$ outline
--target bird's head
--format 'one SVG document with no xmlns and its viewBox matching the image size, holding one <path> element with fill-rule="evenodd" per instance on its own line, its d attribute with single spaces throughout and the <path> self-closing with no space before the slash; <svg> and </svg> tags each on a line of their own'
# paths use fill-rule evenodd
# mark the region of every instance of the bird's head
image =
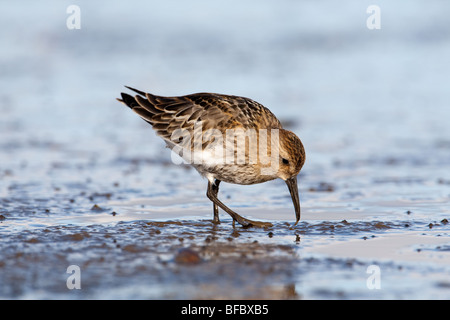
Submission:
<svg viewBox="0 0 450 320">
<path fill-rule="evenodd" d="M 279 163 L 277 176 L 286 182 L 290 192 L 296 213 L 296 225 L 300 219 L 300 204 L 297 183 L 297 176 L 304 164 L 305 160 L 305 151 L 301 140 L 292 132 L 287 130 L 281 129 L 279 133 Z"/>
</svg>

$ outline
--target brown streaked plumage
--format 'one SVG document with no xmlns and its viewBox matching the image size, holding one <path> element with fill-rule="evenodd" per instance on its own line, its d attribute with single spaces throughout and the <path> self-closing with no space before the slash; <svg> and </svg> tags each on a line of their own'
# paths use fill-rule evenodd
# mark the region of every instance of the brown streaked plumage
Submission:
<svg viewBox="0 0 450 320">
<path fill-rule="evenodd" d="M 197 171 L 208 179 L 207 197 L 213 202 L 214 222 L 219 224 L 218 206 L 227 212 L 233 219 L 233 227 L 235 220 L 245 227 L 252 226 L 264 227 L 272 225 L 267 222 L 252 221 L 241 216 L 222 203 L 217 197 L 220 181 L 238 184 L 255 184 L 279 178 L 283 179 L 288 186 L 295 208 L 297 225 L 300 218 L 300 207 L 297 184 L 297 176 L 305 161 L 305 152 L 301 141 L 293 132 L 283 129 L 280 122 L 271 111 L 256 101 L 243 97 L 211 93 L 199 93 L 175 97 L 158 96 L 127 87 L 138 94 L 134 96 L 121 92 L 122 99 L 116 99 L 125 104 L 151 125 L 156 132 L 170 148 L 191 164 Z"/>
</svg>

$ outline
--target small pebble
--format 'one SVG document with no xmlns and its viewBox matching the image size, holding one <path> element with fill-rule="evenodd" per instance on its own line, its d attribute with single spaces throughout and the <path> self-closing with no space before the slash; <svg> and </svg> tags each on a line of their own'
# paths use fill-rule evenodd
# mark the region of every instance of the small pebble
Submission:
<svg viewBox="0 0 450 320">
<path fill-rule="evenodd" d="M 184 248 L 179 250 L 175 256 L 174 261 L 179 264 L 187 264 L 191 265 L 200 263 L 201 262 L 201 258 L 198 253 L 194 250 L 189 248 Z"/>
<path fill-rule="evenodd" d="M 90 209 L 94 211 L 99 211 L 104 210 L 96 204 L 94 204 L 94 206 Z"/>
</svg>

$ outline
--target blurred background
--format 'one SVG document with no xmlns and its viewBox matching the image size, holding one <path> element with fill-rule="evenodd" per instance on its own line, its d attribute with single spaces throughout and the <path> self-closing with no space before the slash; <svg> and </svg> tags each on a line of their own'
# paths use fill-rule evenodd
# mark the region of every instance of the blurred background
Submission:
<svg viewBox="0 0 450 320">
<path fill-rule="evenodd" d="M 267 106 L 290 128 L 300 136 L 307 150 L 307 161 L 302 172 L 304 182 L 331 179 L 339 185 L 339 176 L 352 174 L 344 183 L 347 187 L 354 182 L 359 189 L 374 182 L 409 179 L 449 181 L 448 172 L 442 169 L 450 164 L 450 129 L 448 125 L 450 93 L 448 89 L 450 41 L 447 21 L 450 5 L 443 1 L 431 1 L 425 5 L 420 1 L 339 1 L 267 1 L 188 2 L 172 1 L 159 2 L 78 1 L 1 3 L 0 102 L 0 176 L 7 176 L 11 184 L 1 182 L 0 191 L 4 197 L 18 184 L 39 186 L 36 192 L 56 183 L 62 188 L 69 183 L 97 180 L 110 182 L 122 180 L 120 160 L 159 163 L 170 161 L 169 153 L 147 124 L 115 100 L 126 85 L 161 95 L 180 95 L 198 92 L 213 92 L 247 96 Z M 372 13 L 365 12 L 370 5 L 377 5 L 381 10 L 380 29 L 370 30 L 366 24 Z M 73 22 L 71 11 L 66 12 L 71 5 L 78 5 L 80 29 L 68 29 L 67 24 Z M 156 181 L 152 170 L 147 180 L 149 191 Z M 95 170 L 83 170 L 96 163 Z"/>
<path fill-rule="evenodd" d="M 173 96 L 201 92 L 214 92 L 249 97 L 271 109 L 287 127 L 297 133 L 305 145 L 307 158 L 299 183 L 304 219 L 327 220 L 334 214 L 341 220 L 349 216 L 391 214 L 394 219 L 402 219 L 407 210 L 426 220 L 448 218 L 450 193 L 450 80 L 450 3 L 442 0 L 298 1 L 291 0 L 269 1 L 134 1 L 39 0 L 0 2 L 0 215 L 4 217 L 1 230 L 6 234 L 20 228 L 56 224 L 47 218 L 72 222 L 71 216 L 91 217 L 93 203 L 111 208 L 104 216 L 111 220 L 142 211 L 144 219 L 164 218 L 166 214 L 211 217 L 211 205 L 205 196 L 206 182 L 194 171 L 172 165 L 169 152 L 148 125 L 127 108 L 115 100 L 126 85 L 156 94 Z M 221 189 L 228 205 L 240 209 L 268 207 L 280 209 L 280 215 L 261 214 L 270 219 L 293 221 L 294 215 L 288 192 L 281 180 L 265 184 L 245 187 L 228 185 Z M 371 4 L 381 8 L 380 29 L 369 29 L 366 24 L 371 14 L 366 11 Z M 80 29 L 68 29 L 73 12 L 66 11 L 72 5 L 78 5 Z M 257 211 L 252 211 L 252 218 L 262 218 Z"/>
</svg>

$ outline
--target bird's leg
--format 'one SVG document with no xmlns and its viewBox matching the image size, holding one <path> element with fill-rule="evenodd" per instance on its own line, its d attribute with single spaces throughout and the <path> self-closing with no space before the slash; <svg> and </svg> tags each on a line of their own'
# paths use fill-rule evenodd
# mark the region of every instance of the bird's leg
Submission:
<svg viewBox="0 0 450 320">
<path fill-rule="evenodd" d="M 214 201 L 213 204 L 213 212 L 214 216 L 213 219 L 213 223 L 218 224 L 220 223 L 219 216 L 218 207 L 216 203 Z M 220 180 L 216 179 L 212 185 L 211 188 L 214 196 L 217 198 L 218 193 L 219 189 Z"/>
<path fill-rule="evenodd" d="M 234 226 L 234 222 L 236 221 L 242 225 L 244 227 L 256 226 L 257 227 L 268 227 L 272 226 L 272 224 L 268 222 L 264 222 L 254 221 L 247 219 L 241 216 L 232 210 L 230 209 L 220 201 L 217 197 L 218 187 L 216 185 L 217 191 L 213 191 L 213 185 L 209 180 L 208 182 L 207 197 L 217 206 L 219 207 L 228 213 L 233 219 L 233 228 Z"/>
<path fill-rule="evenodd" d="M 208 180 L 207 197 L 213 202 L 214 218 L 214 223 L 216 219 L 216 208 L 218 214 L 218 206 L 220 207 L 230 215 L 233 219 L 233 225 L 235 220 L 239 220 L 239 215 L 227 207 L 217 198 L 218 190 L 218 185 L 209 181 Z M 241 225 L 247 226 L 245 222 Z M 215 180 L 216 183 L 219 180 Z"/>
</svg>

